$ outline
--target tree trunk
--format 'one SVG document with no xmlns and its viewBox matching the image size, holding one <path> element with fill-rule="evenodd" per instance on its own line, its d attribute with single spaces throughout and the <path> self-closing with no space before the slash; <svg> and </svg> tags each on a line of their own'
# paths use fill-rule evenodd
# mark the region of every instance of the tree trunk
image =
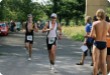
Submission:
<svg viewBox="0 0 110 75">
<path fill-rule="evenodd" d="M 58 6 L 57 2 L 58 4 L 58 0 L 53 0 L 53 13 L 57 13 Z"/>
<path fill-rule="evenodd" d="M 59 21 L 61 24 L 62 19 L 63 18 L 59 17 Z"/>
<path fill-rule="evenodd" d="M 75 24 L 78 25 L 79 24 L 78 19 L 77 17 L 75 20 Z"/>
<path fill-rule="evenodd" d="M 66 19 L 66 26 L 70 25 L 70 20 L 68 19 Z"/>
</svg>

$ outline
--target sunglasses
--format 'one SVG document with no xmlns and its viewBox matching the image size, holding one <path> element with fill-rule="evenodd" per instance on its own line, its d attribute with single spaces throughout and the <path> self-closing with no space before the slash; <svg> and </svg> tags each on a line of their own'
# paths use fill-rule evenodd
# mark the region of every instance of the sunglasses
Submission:
<svg viewBox="0 0 110 75">
<path fill-rule="evenodd" d="M 52 19 L 56 19 L 56 17 L 51 17 Z"/>
<path fill-rule="evenodd" d="M 32 17 L 27 17 L 30 18 L 34 18 Z"/>
</svg>

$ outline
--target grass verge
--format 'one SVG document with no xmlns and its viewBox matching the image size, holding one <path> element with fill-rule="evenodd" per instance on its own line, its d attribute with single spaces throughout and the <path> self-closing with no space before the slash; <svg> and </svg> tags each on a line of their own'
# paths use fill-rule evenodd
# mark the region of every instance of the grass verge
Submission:
<svg viewBox="0 0 110 75">
<path fill-rule="evenodd" d="M 79 41 L 83 41 L 84 39 L 84 37 L 83 37 L 85 33 L 84 28 L 84 26 L 76 26 L 72 27 L 70 26 L 66 27 L 68 26 L 63 26 L 62 29 L 63 33 L 68 37 L 73 39 L 74 40 Z"/>
</svg>

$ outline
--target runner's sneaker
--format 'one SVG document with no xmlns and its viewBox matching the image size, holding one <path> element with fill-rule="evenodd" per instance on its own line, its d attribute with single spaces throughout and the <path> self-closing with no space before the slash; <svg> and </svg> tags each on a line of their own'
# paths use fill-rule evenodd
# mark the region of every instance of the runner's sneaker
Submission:
<svg viewBox="0 0 110 75">
<path fill-rule="evenodd" d="M 31 58 L 29 56 L 28 60 L 31 61 Z"/>
<path fill-rule="evenodd" d="M 53 70 L 54 69 L 54 65 L 50 65 L 50 70 Z"/>
<path fill-rule="evenodd" d="M 50 65 L 50 71 L 53 73 L 58 73 L 58 71 L 56 70 L 54 65 Z"/>
<path fill-rule="evenodd" d="M 0 75 L 3 75 L 1 72 Z"/>
<path fill-rule="evenodd" d="M 110 75 L 110 72 L 107 74 Z"/>
</svg>

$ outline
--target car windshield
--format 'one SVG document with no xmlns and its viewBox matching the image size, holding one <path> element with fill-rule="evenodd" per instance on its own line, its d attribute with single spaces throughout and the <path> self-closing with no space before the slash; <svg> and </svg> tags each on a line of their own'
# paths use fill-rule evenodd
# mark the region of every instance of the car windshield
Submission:
<svg viewBox="0 0 110 75">
<path fill-rule="evenodd" d="M 7 25 L 3 24 L 0 24 L 0 27 L 5 27 Z"/>
</svg>

